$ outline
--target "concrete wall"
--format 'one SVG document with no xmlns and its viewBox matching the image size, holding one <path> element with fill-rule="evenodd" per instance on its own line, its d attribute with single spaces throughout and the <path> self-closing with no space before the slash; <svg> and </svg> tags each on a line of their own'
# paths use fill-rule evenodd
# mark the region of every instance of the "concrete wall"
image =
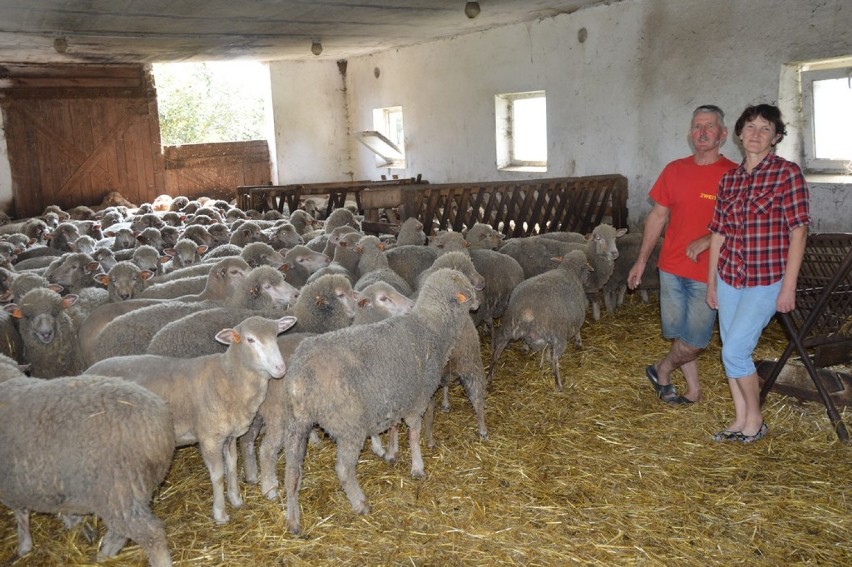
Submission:
<svg viewBox="0 0 852 567">
<path fill-rule="evenodd" d="M 686 136 L 693 107 L 712 102 L 726 109 L 731 127 L 746 104 L 778 101 L 785 65 L 799 61 L 852 55 L 852 3 L 843 0 L 628 0 L 530 23 L 511 26 L 349 60 L 345 94 L 350 131 L 372 129 L 372 108 L 400 105 L 404 108 L 407 170 L 376 169 L 373 154 L 351 140 L 347 143 L 331 137 L 316 144 L 334 153 L 347 148 L 352 162 L 331 152 L 309 171 L 314 181 L 344 178 L 354 171 L 355 178 L 373 178 L 392 172 L 405 177 L 421 174 L 431 182 L 514 179 L 620 173 L 629 179 L 631 225 L 640 221 L 648 211 L 647 192 L 666 162 L 689 153 Z M 497 171 L 495 161 L 494 94 L 546 89 L 548 114 L 548 170 L 545 174 Z M 852 231 L 852 185 L 841 183 L 811 183 L 815 228 L 821 231 Z M 301 88 L 272 94 L 279 106 L 324 117 L 313 97 L 304 97 L 306 75 L 297 63 L 272 63 L 273 73 L 299 83 Z M 778 151 L 782 156 L 801 162 L 795 129 Z M 279 156 L 285 156 L 294 133 L 277 123 Z M 306 179 L 307 170 L 297 177 L 285 166 L 280 169 L 280 183 Z M 743 156 L 731 140 L 722 151 L 736 162 Z M 340 86 L 327 77 L 318 87 Z M 324 132 L 344 133 L 344 128 L 335 126 Z M 586 29 L 586 41 L 580 42 L 580 29 Z M 335 63 L 316 63 L 334 69 Z"/>
</svg>

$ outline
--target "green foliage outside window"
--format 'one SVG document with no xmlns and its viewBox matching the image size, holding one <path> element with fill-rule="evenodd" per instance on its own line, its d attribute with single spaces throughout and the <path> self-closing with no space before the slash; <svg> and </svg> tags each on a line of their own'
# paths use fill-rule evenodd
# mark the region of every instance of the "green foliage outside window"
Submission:
<svg viewBox="0 0 852 567">
<path fill-rule="evenodd" d="M 158 64 L 153 66 L 157 94 L 162 145 L 169 145 L 242 141 L 266 139 L 267 131 L 269 88 L 267 66 L 256 62 L 231 62 L 225 63 L 208 62 L 200 63 Z"/>
</svg>

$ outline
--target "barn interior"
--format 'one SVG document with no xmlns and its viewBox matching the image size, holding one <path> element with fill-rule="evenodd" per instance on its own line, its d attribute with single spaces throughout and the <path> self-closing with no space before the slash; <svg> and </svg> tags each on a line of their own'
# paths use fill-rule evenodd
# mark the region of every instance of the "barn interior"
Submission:
<svg viewBox="0 0 852 567">
<path fill-rule="evenodd" d="M 0 209 L 15 219 L 39 215 L 48 204 L 97 206 L 113 190 L 138 205 L 162 195 L 239 199 L 239 188 L 421 178 L 433 184 L 528 186 L 556 179 L 620 175 L 625 185 L 619 225 L 639 230 L 651 206 L 647 193 L 665 163 L 689 153 L 687 131 L 693 107 L 709 103 L 725 109 L 729 127 L 746 105 L 768 102 L 782 108 L 789 130 L 776 152 L 804 164 L 808 116 L 801 89 L 801 73 L 815 69 L 847 69 L 852 65 L 852 4 L 844 0 L 388 0 L 175 1 L 69 2 L 0 0 Z M 253 485 L 243 486 L 246 503 L 224 527 L 209 518 L 210 484 L 198 453 L 183 448 L 153 506 L 166 525 L 174 565 L 459 564 L 528 565 L 615 565 L 848 564 L 852 560 L 849 446 L 841 443 L 823 405 L 773 392 L 766 402 L 774 436 L 760 447 L 713 446 L 706 440 L 731 410 L 716 338 L 700 362 L 707 383 L 703 402 L 685 410 L 660 406 L 641 373 L 648 359 L 665 352 L 669 344 L 660 336 L 658 305 L 631 297 L 624 309 L 586 323 L 582 348 L 570 348 L 563 361 L 569 384 L 555 395 L 547 364 L 517 347 L 509 353 L 487 402 L 490 440 L 477 440 L 471 408 L 459 387 L 453 391 L 451 413 L 438 415 L 436 449 L 426 449 L 428 479 L 409 478 L 407 449 L 392 467 L 364 451 L 357 471 L 374 509 L 367 517 L 352 513 L 335 477 L 333 442 L 309 450 L 302 501 L 306 538 L 288 536 L 282 514 L 283 498 L 268 502 Z M 272 139 L 235 144 L 162 147 L 153 63 L 256 60 L 268 63 L 274 126 Z M 547 160 L 545 168 L 499 167 L 495 96 L 543 90 L 547 99 Z M 17 561 L 13 513 L 5 508 L 0 516 L 0 561 L 18 565 L 90 565 L 98 547 L 81 527 L 66 531 L 55 518 L 33 516 L 34 551 Z M 849 171 L 807 170 L 814 233 L 852 233 Z M 374 129 L 374 110 L 400 106 L 404 114 L 405 160 L 390 167 L 359 141 L 358 133 Z M 790 339 L 775 322 L 758 345 L 758 354 L 769 361 L 779 356 Z M 133 543 L 105 565 L 145 564 L 146 557 Z M 722 151 L 737 163 L 743 155 L 731 135 Z M 490 339 L 482 337 L 483 360 L 490 360 Z M 849 423 L 848 405 L 839 407 L 844 422 Z"/>
</svg>

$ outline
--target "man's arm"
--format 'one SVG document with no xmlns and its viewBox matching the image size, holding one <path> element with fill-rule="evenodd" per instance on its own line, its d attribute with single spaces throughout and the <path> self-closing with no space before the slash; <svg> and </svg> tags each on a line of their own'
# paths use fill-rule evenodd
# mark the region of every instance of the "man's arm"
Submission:
<svg viewBox="0 0 852 567">
<path fill-rule="evenodd" d="M 638 257 L 628 275 L 627 284 L 630 289 L 635 289 L 640 285 L 642 276 L 648 259 L 652 253 L 668 221 L 670 212 L 668 208 L 655 202 L 654 206 L 646 218 L 643 230 L 643 236 Z"/>
</svg>

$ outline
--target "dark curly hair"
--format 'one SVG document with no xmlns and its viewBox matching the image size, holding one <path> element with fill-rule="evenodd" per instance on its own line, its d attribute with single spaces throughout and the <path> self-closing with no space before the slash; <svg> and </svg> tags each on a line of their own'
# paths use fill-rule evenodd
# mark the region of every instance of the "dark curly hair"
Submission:
<svg viewBox="0 0 852 567">
<path fill-rule="evenodd" d="M 761 104 L 754 106 L 747 106 L 736 122 L 735 127 L 735 135 L 739 137 L 745 124 L 759 117 L 773 124 L 775 128 L 776 135 L 779 136 L 773 145 L 779 143 L 787 133 L 785 124 L 782 119 L 782 115 L 780 109 L 775 106 L 767 104 Z"/>
</svg>

